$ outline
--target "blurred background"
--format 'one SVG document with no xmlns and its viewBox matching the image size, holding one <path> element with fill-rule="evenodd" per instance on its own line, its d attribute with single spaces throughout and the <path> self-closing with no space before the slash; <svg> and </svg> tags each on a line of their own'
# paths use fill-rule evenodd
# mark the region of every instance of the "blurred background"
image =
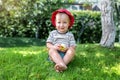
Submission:
<svg viewBox="0 0 120 80">
<path fill-rule="evenodd" d="M 54 29 L 53 25 L 52 25 L 50 20 L 52 12 L 57 9 L 61 8 L 65 8 L 71 11 L 75 18 L 75 23 L 72 28 L 71 30 L 75 36 L 76 41 L 79 43 L 99 43 L 100 41 L 102 32 L 100 8 L 100 4 L 99 4 L 101 0 L 0 0 L 0 37 L 22 37 L 33 38 L 42 39 L 46 40 L 50 31 Z M 120 21 L 119 23 L 120 17 L 120 0 L 115 0 L 114 3 L 114 19 L 117 33 L 115 41 L 118 42 L 119 42 L 120 26 Z"/>
</svg>

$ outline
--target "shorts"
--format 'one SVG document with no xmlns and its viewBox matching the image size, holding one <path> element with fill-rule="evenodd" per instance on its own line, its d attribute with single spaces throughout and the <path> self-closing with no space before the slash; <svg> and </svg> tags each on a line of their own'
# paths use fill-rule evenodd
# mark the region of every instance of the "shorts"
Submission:
<svg viewBox="0 0 120 80">
<path fill-rule="evenodd" d="M 62 59 L 65 55 L 65 52 L 58 51 L 58 52 Z M 49 57 L 48 55 L 48 60 L 51 61 Z"/>
<path fill-rule="evenodd" d="M 62 58 L 65 56 L 65 52 L 58 51 L 58 52 Z"/>
</svg>

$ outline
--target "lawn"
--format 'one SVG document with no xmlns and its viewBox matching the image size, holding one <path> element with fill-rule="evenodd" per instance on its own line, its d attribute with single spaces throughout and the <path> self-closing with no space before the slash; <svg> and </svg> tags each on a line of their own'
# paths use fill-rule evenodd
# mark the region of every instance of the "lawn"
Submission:
<svg viewBox="0 0 120 80">
<path fill-rule="evenodd" d="M 47 59 L 48 55 L 47 54 L 47 50 L 45 46 L 45 42 L 46 41 L 37 39 L 29 38 L 0 38 L 0 80 L 120 80 L 120 43 L 116 43 L 115 46 L 115 48 L 111 49 L 100 47 L 99 44 L 77 44 L 76 53 L 74 60 L 68 65 L 68 69 L 64 72 L 60 73 L 57 73 L 53 68 L 53 63 L 48 61 Z"/>
</svg>

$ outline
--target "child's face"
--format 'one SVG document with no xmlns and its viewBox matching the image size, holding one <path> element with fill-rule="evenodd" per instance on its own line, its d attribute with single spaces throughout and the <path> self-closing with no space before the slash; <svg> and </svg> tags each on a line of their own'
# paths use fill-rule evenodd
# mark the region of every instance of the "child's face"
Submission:
<svg viewBox="0 0 120 80">
<path fill-rule="evenodd" d="M 70 20 L 68 15 L 64 13 L 58 13 L 56 16 L 56 28 L 60 33 L 64 33 L 68 31 L 69 24 Z"/>
</svg>

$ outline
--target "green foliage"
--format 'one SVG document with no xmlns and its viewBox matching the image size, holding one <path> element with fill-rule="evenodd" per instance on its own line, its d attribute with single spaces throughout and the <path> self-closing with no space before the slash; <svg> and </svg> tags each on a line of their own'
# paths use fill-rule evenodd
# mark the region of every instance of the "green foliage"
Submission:
<svg viewBox="0 0 120 80">
<path fill-rule="evenodd" d="M 14 3 L 14 0 L 9 0 L 7 1 L 3 1 L 3 5 L 2 6 L 4 7 L 2 13 L 0 13 L 0 21 L 1 19 L 0 26 L 1 30 L 0 32 L 0 36 L 9 37 L 7 36 L 12 37 L 17 36 L 17 37 L 21 36 L 22 37 L 35 37 L 35 34 L 38 33 L 39 33 L 39 38 L 46 38 L 42 35 L 46 35 L 45 36 L 48 34 L 48 30 L 51 29 L 45 25 L 47 24 L 52 25 L 48 23 L 51 21 L 47 19 L 50 19 L 51 13 L 55 10 L 59 8 L 64 5 L 61 2 L 61 0 L 34 0 L 36 1 L 30 0 L 25 0 L 27 1 L 22 0 L 17 3 L 16 0 Z"/>
<path fill-rule="evenodd" d="M 53 11 L 59 8 L 64 7 L 68 7 L 62 3 L 64 2 L 69 3 L 75 2 L 75 0 L 33 0 L 17 0 L 19 1 L 13 0 L 2 0 L 2 6 L 0 10 L 0 36 L 3 37 L 32 37 L 30 38 L 36 37 L 41 39 L 45 39 L 47 38 L 50 31 L 54 29 L 53 25 L 51 23 L 50 18 Z M 91 43 L 95 43 L 100 41 L 101 35 L 101 25 L 100 14 L 99 12 L 83 11 L 78 11 L 80 12 L 75 11 L 71 11 L 75 17 L 75 24 L 73 25 L 73 29 L 70 30 L 74 33 L 76 41 L 80 43 L 87 43 L 87 42 Z M 120 24 L 119 23 L 119 19 L 115 19 L 116 22 L 117 20 L 116 25 Z M 117 30 L 117 36 L 116 40 L 118 40 L 118 27 Z"/>
<path fill-rule="evenodd" d="M 47 38 L 50 31 L 54 29 L 54 28 L 51 23 L 50 18 L 52 11 L 49 15 L 47 14 L 42 13 L 40 14 L 37 13 L 37 15 L 35 14 L 34 16 L 34 11 L 31 12 L 30 13 L 28 9 L 27 13 L 23 12 L 25 15 L 22 14 L 22 16 L 18 18 L 12 18 L 8 17 L 4 18 L 1 18 L 1 23 L 0 21 L 1 26 L 1 30 L 0 32 L 1 36 L 12 37 L 35 37 L 36 30 L 38 30 L 39 34 L 39 38 L 44 39 L 46 39 Z M 100 14 L 99 12 L 85 11 L 73 11 L 73 12 L 71 11 L 73 14 L 75 18 L 75 24 L 73 25 L 73 29 L 70 30 L 74 33 L 75 37 L 76 40 L 81 43 L 85 43 L 87 42 L 92 43 L 99 42 L 101 35 L 101 27 Z M 6 22 L 6 24 L 3 23 Z M 47 13 L 49 12 L 44 12 Z M 31 9 L 29 10 L 31 11 Z"/>
<path fill-rule="evenodd" d="M 28 38 L 0 38 L 0 44 L 4 43 L 4 47 L 0 45 L 0 80 L 119 80 L 120 78 L 120 45 L 116 43 L 115 46 L 115 48 L 111 49 L 101 47 L 97 44 L 78 44 L 76 50 L 76 54 L 74 60 L 68 65 L 68 69 L 65 72 L 61 73 L 57 73 L 54 69 L 54 64 L 48 61 L 47 60 L 48 54 L 46 49 L 45 44 L 40 46 L 38 44 L 46 43 L 38 39 Z M 11 42 L 11 46 L 10 44 Z"/>
<path fill-rule="evenodd" d="M 75 17 L 75 23 L 73 27 L 73 30 L 72 30 L 74 34 L 77 41 L 77 42 L 84 43 L 98 43 L 100 41 L 102 30 L 101 21 L 100 16 L 100 12 L 86 11 L 77 11 L 75 12 L 76 11 L 72 12 Z"/>
<path fill-rule="evenodd" d="M 115 2 L 114 5 L 114 10 L 115 8 L 114 14 L 114 18 L 116 29 L 116 41 L 119 41 L 120 30 L 119 25 L 120 27 L 120 20 L 119 22 L 120 18 L 120 10 L 119 12 L 120 8 L 119 6 L 120 6 L 118 2 Z"/>
</svg>

